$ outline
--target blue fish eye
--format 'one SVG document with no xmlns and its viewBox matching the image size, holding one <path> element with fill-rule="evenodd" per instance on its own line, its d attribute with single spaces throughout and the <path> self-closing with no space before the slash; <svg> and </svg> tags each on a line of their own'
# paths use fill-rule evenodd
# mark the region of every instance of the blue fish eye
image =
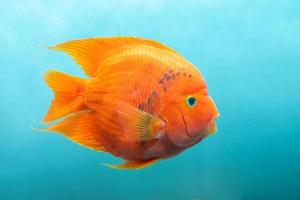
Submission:
<svg viewBox="0 0 300 200">
<path fill-rule="evenodd" d="M 186 99 L 186 104 L 191 107 L 194 107 L 197 103 L 197 99 L 193 96 L 188 96 Z"/>
</svg>

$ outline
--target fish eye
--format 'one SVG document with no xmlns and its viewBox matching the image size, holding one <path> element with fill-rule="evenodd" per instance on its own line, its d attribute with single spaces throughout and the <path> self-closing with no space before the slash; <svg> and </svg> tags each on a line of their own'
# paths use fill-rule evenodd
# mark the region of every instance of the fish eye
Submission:
<svg viewBox="0 0 300 200">
<path fill-rule="evenodd" d="M 188 96 L 186 99 L 186 104 L 190 107 L 194 107 L 197 103 L 197 99 L 193 96 Z"/>
</svg>

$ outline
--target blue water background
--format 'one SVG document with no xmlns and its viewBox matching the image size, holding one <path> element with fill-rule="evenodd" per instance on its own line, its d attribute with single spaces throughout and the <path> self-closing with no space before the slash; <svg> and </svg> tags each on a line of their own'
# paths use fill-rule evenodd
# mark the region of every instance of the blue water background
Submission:
<svg viewBox="0 0 300 200">
<path fill-rule="evenodd" d="M 215 200 L 300 199 L 300 75 L 300 0 L 209 0 L 189 1 L 153 0 L 149 1 L 131 0 L 116 1 L 45 0 L 1 1 L 0 14 L 0 184 L 0 199 L 131 199 L 168 199 Z M 116 171 L 103 167 L 100 163 L 117 163 L 122 161 L 107 154 L 99 153 L 79 146 L 57 134 L 46 134 L 32 131 L 30 127 L 36 125 L 32 119 L 40 121 L 48 108 L 52 93 L 43 82 L 42 75 L 48 69 L 55 69 L 83 77 L 82 71 L 68 56 L 61 53 L 48 50 L 44 47 L 72 39 L 101 36 L 119 36 L 121 35 L 140 36 L 157 40 L 166 44 L 175 49 L 199 68 L 206 79 L 210 94 L 215 101 L 221 115 L 218 121 L 218 133 L 174 158 L 160 162 L 152 167 L 139 171 Z"/>
</svg>

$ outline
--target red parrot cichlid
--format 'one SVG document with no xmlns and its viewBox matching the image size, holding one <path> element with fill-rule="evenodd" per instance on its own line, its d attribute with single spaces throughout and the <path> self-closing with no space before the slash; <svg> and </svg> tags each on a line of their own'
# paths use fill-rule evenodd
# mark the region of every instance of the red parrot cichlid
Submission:
<svg viewBox="0 0 300 200">
<path fill-rule="evenodd" d="M 43 122 L 48 123 L 61 118 L 60 122 L 47 126 L 46 130 L 60 133 L 75 142 L 84 146 L 98 151 L 110 153 L 125 160 L 123 164 L 107 166 L 117 169 L 139 169 L 151 165 L 159 160 L 171 157 L 194 145 L 210 134 L 216 132 L 215 119 L 220 115 L 212 99 L 208 94 L 206 84 L 202 75 L 196 67 L 171 48 L 152 40 L 133 37 L 112 37 L 110 38 L 99 38 L 83 39 L 66 42 L 49 48 L 51 49 L 63 51 L 70 55 L 81 67 L 89 78 L 80 78 L 56 71 L 48 71 L 45 75 L 45 81 L 54 92 L 55 96 L 49 110 L 44 118 Z"/>
</svg>

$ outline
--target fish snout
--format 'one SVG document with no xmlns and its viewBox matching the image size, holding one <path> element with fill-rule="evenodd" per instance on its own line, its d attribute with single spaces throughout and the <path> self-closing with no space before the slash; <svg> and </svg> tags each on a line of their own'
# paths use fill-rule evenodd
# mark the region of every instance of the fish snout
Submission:
<svg viewBox="0 0 300 200">
<path fill-rule="evenodd" d="M 198 122 L 198 128 L 193 130 L 189 130 L 188 135 L 191 137 L 196 137 L 199 135 L 203 135 L 204 137 L 215 133 L 216 131 L 217 133 L 217 127 L 216 120 L 220 115 L 216 106 L 214 102 L 210 96 L 208 96 L 207 106 L 207 110 L 205 120 L 201 122 Z"/>
<path fill-rule="evenodd" d="M 212 119 L 217 119 L 220 115 L 216 106 L 216 105 L 211 97 L 210 96 L 208 97 L 210 100 L 210 105 L 209 106 L 211 110 L 212 114 Z"/>
<path fill-rule="evenodd" d="M 206 127 L 208 135 L 212 134 L 216 132 L 217 132 L 217 126 L 215 121 L 220 115 L 216 106 L 214 102 L 211 97 L 209 97 L 210 99 L 210 104 L 211 114 L 211 118 L 208 123 L 207 128 Z"/>
</svg>

